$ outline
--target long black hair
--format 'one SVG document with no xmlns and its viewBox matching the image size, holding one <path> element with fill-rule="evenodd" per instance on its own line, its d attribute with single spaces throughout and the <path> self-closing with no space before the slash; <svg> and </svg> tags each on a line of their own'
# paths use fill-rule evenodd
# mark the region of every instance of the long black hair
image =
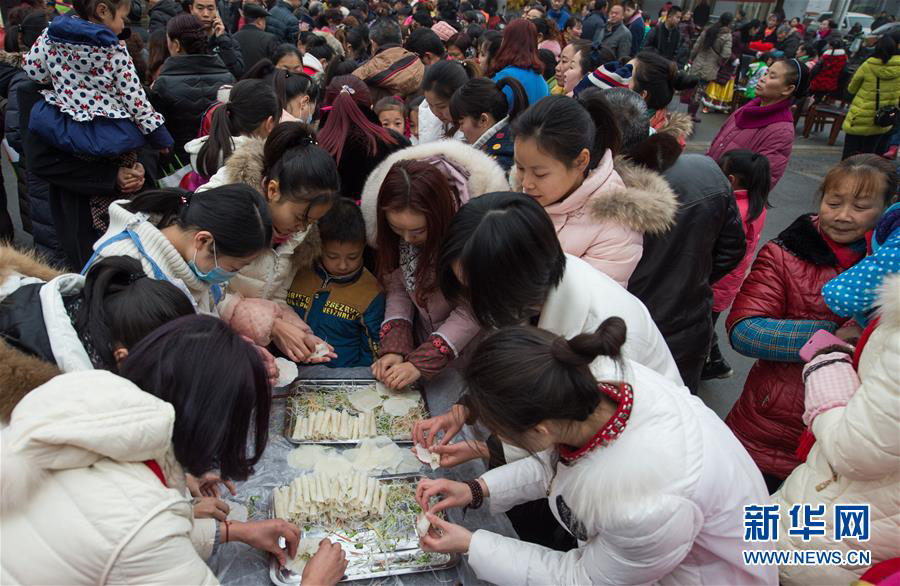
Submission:
<svg viewBox="0 0 900 586">
<path fill-rule="evenodd" d="M 654 51 L 642 50 L 635 56 L 639 63 L 633 76 L 634 82 L 633 90 L 639 94 L 645 90 L 647 94 L 645 100 L 648 107 L 657 110 L 667 107 L 676 92 L 692 88 L 698 84 L 698 78 L 680 71 L 675 63 L 663 57 Z"/>
<path fill-rule="evenodd" d="M 233 137 L 252 133 L 270 117 L 277 122 L 281 113 L 281 106 L 271 83 L 258 79 L 246 79 L 236 83 L 231 90 L 228 102 L 218 107 L 213 114 L 209 137 L 200 150 L 197 157 L 198 173 L 207 177 L 212 176 L 234 151 Z"/>
<path fill-rule="evenodd" d="M 422 84 L 422 90 L 433 92 L 443 99 L 450 100 L 454 92 L 475 76 L 470 65 L 450 60 L 445 60 L 433 64 L 426 68 Z"/>
<path fill-rule="evenodd" d="M 528 107 L 528 98 L 523 86 L 519 81 L 511 77 L 503 78 L 499 82 L 495 82 L 488 78 L 480 77 L 468 81 L 453 94 L 450 103 L 450 112 L 452 117 L 457 123 L 463 118 L 468 116 L 477 120 L 483 113 L 488 113 L 498 122 L 508 115 L 513 120 Z M 511 106 L 503 90 L 508 87 L 512 93 L 513 101 Z"/>
<path fill-rule="evenodd" d="M 476 198 L 461 207 L 454 217 L 438 254 L 437 275 L 440 288 L 446 299 L 470 306 L 477 321 L 484 327 L 499 327 L 518 324 L 532 315 L 545 303 L 548 294 L 562 281 L 566 260 L 551 220 L 544 209 L 533 199 L 522 194 L 507 192 L 496 192 Z M 455 273 L 454 266 L 461 268 L 462 280 Z"/>
<path fill-rule="evenodd" d="M 541 149 L 570 167 L 584 149 L 589 149 L 591 157 L 586 173 L 595 168 L 608 148 L 615 156 L 621 148 L 621 136 L 615 116 L 599 89 L 591 88 L 579 93 L 577 98 L 562 96 L 549 96 L 532 105 L 513 122 L 513 134 L 518 138 L 532 138 L 538 142 Z"/>
<path fill-rule="evenodd" d="M 712 49 L 717 38 L 722 28 L 729 26 L 733 22 L 734 18 L 733 14 L 729 12 L 724 12 L 719 18 L 717 22 L 709 26 L 703 34 L 702 48 L 707 49 Z"/>
<path fill-rule="evenodd" d="M 892 57 L 898 53 L 897 42 L 893 36 L 886 34 L 884 34 L 876 43 L 872 57 L 882 60 L 885 65 L 890 61 Z"/>
<path fill-rule="evenodd" d="M 190 473 L 197 476 L 218 468 L 223 478 L 238 480 L 247 478 L 262 455 L 267 443 L 271 401 L 271 395 L 265 366 L 257 349 L 217 318 L 197 315 L 179 318 L 155 330 L 132 349 L 120 368 L 120 374 L 148 393 L 172 405 L 176 415 L 172 439 L 176 459 Z M 248 456 L 248 441 L 252 434 L 253 444 Z"/>
<path fill-rule="evenodd" d="M 243 75 L 242 81 L 252 79 L 263 80 L 272 84 L 278 104 L 279 115 L 289 102 L 298 96 L 307 95 L 312 103 L 318 103 L 321 96 L 321 87 L 312 77 L 304 73 L 297 73 L 275 67 L 274 62 L 267 59 L 262 59 Z"/>
<path fill-rule="evenodd" d="M 463 402 L 474 416 L 491 431 L 530 451 L 535 452 L 524 438 L 525 434 L 543 421 L 584 422 L 597 410 L 603 396 L 598 390 L 598 382 L 591 372 L 590 365 L 597 357 L 606 356 L 618 361 L 626 336 L 626 324 L 620 317 L 610 317 L 593 333 L 580 334 L 568 340 L 551 332 L 531 326 L 517 326 L 504 328 L 486 338 L 477 348 L 478 359 L 470 361 L 464 373 L 467 390 Z"/>
<path fill-rule="evenodd" d="M 272 237 L 272 222 L 267 202 L 255 188 L 237 183 L 222 186 L 197 194 L 178 189 L 166 189 L 143 192 L 136 195 L 122 207 L 133 213 L 145 213 L 159 218 L 154 224 L 160 229 L 176 224 L 183 230 L 208 231 L 213 236 L 218 254 L 240 258 L 252 255 L 270 245 Z"/>
<path fill-rule="evenodd" d="M 194 314 L 195 310 L 190 300 L 182 290 L 167 281 L 151 279 L 146 276 L 140 262 L 130 257 L 116 256 L 101 259 L 91 266 L 87 273 L 74 316 L 73 325 L 93 362 L 98 358 L 100 363 L 93 366 L 116 372 L 117 366 L 114 356 L 115 346 L 120 345 L 127 349 L 134 347 L 138 342 L 155 329 L 179 317 Z"/>
<path fill-rule="evenodd" d="M 751 222 L 756 219 L 762 214 L 763 210 L 771 207 L 768 199 L 771 186 L 771 179 L 770 164 L 767 157 L 746 149 L 735 149 L 725 153 L 720 157 L 718 164 L 726 176 L 733 174 L 742 188 L 747 190 L 748 202 L 747 223 Z"/>
<path fill-rule="evenodd" d="M 298 122 L 286 122 L 278 125 L 269 136 L 265 144 L 263 154 L 263 174 L 264 182 L 277 181 L 281 197 L 298 202 L 308 202 L 310 207 L 321 204 L 330 204 L 334 195 L 339 189 L 339 176 L 337 166 L 333 158 L 316 143 L 316 133 L 309 125 Z"/>
</svg>

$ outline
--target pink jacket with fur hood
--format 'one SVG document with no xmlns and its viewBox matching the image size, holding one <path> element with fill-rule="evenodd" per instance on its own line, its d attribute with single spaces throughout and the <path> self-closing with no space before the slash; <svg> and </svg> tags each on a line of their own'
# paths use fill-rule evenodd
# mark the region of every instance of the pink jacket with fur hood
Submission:
<svg viewBox="0 0 900 586">
<path fill-rule="evenodd" d="M 566 198 L 545 208 L 552 220 L 565 253 L 581 258 L 625 287 L 642 255 L 644 233 L 663 233 L 671 226 L 678 203 L 670 189 L 657 190 L 638 181 L 626 184 L 615 168 L 611 151 L 607 150 L 598 164 L 579 187 Z M 510 180 L 515 191 L 522 191 L 521 182 L 514 167 Z"/>
<path fill-rule="evenodd" d="M 401 269 L 396 269 L 385 286 L 386 294 L 385 320 L 382 330 L 383 352 L 395 352 L 387 348 L 386 335 L 398 319 L 412 326 L 414 342 L 421 346 L 409 352 L 406 348 L 401 352 L 422 371 L 427 378 L 433 375 L 449 361 L 433 361 L 427 366 L 415 358 L 429 349 L 421 347 L 431 345 L 452 350 L 451 359 L 458 356 L 479 331 L 480 327 L 466 307 L 452 307 L 439 290 L 431 291 L 420 305 L 406 287 Z M 469 198 L 496 191 L 507 191 L 509 187 L 502 168 L 488 155 L 464 143 L 453 140 L 443 140 L 405 148 L 392 154 L 374 169 L 365 183 L 360 204 L 365 221 L 369 244 L 375 246 L 377 233 L 377 198 L 383 181 L 392 166 L 400 160 L 420 160 L 441 157 L 460 171 L 460 177 L 465 176 L 465 188 Z"/>
</svg>

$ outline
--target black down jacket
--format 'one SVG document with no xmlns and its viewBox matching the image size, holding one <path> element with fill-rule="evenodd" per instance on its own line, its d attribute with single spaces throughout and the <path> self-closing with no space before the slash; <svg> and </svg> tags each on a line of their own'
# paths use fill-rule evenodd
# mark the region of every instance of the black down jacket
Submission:
<svg viewBox="0 0 900 586">
<path fill-rule="evenodd" d="M 150 98 L 155 108 L 165 117 L 166 125 L 173 137 L 175 144 L 175 151 L 182 161 L 187 161 L 184 155 L 184 145 L 197 136 L 203 114 L 216 100 L 218 90 L 222 85 L 234 83 L 235 78 L 218 56 L 209 54 L 170 56 L 162 66 L 159 77 L 152 86 Z"/>
<path fill-rule="evenodd" d="M 713 159 L 699 154 L 681 155 L 671 167 L 664 171 L 663 176 L 677 195 L 679 206 L 672 229 L 663 235 L 645 234 L 643 255 L 628 283 L 628 290 L 640 299 L 647 307 L 669 346 L 685 384 L 695 393 L 699 385 L 702 368 L 708 352 L 713 329 L 711 315 L 713 298 L 712 285 L 735 268 L 743 257 L 746 245 L 740 214 L 735 201 L 730 183 Z"/>
<path fill-rule="evenodd" d="M 151 33 L 160 29 L 165 30 L 168 22 L 171 18 L 183 12 L 182 6 L 174 0 L 161 0 L 149 9 L 149 32 Z"/>
<path fill-rule="evenodd" d="M 67 260 L 59 241 L 53 221 L 49 196 L 50 188 L 48 183 L 34 175 L 30 170 L 26 170 L 26 179 L 28 187 L 28 199 L 32 233 L 35 248 L 44 255 L 47 261 L 56 266 L 66 266 Z"/>
</svg>

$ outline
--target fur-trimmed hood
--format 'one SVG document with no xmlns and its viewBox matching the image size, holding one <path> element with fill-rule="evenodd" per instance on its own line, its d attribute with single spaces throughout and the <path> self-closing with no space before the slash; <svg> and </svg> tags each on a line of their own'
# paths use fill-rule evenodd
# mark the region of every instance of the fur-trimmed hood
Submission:
<svg viewBox="0 0 900 586">
<path fill-rule="evenodd" d="M 24 61 L 24 54 L 19 52 L 9 52 L 0 50 L 0 64 L 22 69 Z"/>
<path fill-rule="evenodd" d="M 882 284 L 879 288 L 878 306 L 877 313 L 880 317 L 880 324 L 884 327 L 896 330 L 900 330 L 900 301 L 900 275 L 894 274 L 885 278 Z"/>
<path fill-rule="evenodd" d="M 599 191 L 589 201 L 588 208 L 593 219 L 599 221 L 615 221 L 639 233 L 660 234 L 666 232 L 673 225 L 678 203 L 675 193 L 661 175 L 645 168 L 629 162 L 621 157 L 616 157 L 614 164 L 614 170 L 620 177 L 624 186 L 614 185 Z M 522 186 L 515 166 L 510 173 L 511 188 L 515 191 L 522 192 Z"/>
<path fill-rule="evenodd" d="M 12 411 L 27 393 L 61 373 L 55 365 L 20 351 L 0 339 L 0 397 L 0 424 L 5 424 L 9 422 Z"/>
<path fill-rule="evenodd" d="M 365 221 L 368 241 L 371 246 L 375 246 L 377 231 L 377 199 L 380 188 L 388 172 L 396 162 L 404 160 L 419 160 L 441 155 L 449 161 L 467 170 L 468 174 L 467 185 L 470 197 L 476 197 L 486 193 L 510 190 L 502 167 L 488 155 L 467 144 L 454 140 L 442 140 L 409 147 L 393 153 L 375 168 L 367 179 L 362 192 L 360 207 Z"/>
<path fill-rule="evenodd" d="M 5 245 L 0 245 L 0 300 L 22 286 L 31 283 L 47 282 L 63 273 L 49 264 L 41 255 L 33 251 L 21 251 L 11 246 Z"/>
<path fill-rule="evenodd" d="M 34 251 L 21 251 L 9 245 L 0 245 L 0 285 L 13 274 L 36 278 L 46 282 L 64 273 L 49 264 L 41 255 Z"/>
<path fill-rule="evenodd" d="M 663 125 L 656 129 L 658 133 L 670 134 L 681 141 L 685 140 L 692 134 L 694 127 L 693 120 L 689 114 L 681 112 L 667 112 L 665 121 Z"/>
</svg>

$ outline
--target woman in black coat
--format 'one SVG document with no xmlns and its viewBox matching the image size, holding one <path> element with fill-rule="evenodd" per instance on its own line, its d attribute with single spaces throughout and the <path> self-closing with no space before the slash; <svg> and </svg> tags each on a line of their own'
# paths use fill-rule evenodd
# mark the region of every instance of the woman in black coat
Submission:
<svg viewBox="0 0 900 586">
<path fill-rule="evenodd" d="M 165 117 L 166 125 L 173 137 L 175 144 L 175 153 L 183 164 L 188 162 L 183 145 L 197 137 L 203 115 L 216 100 L 218 91 L 222 85 L 234 83 L 235 79 L 220 57 L 209 52 L 207 34 L 198 20 L 190 14 L 181 14 L 171 19 L 167 25 L 168 48 L 171 56 L 165 61 L 151 89 L 151 101 L 156 109 Z"/>
</svg>

